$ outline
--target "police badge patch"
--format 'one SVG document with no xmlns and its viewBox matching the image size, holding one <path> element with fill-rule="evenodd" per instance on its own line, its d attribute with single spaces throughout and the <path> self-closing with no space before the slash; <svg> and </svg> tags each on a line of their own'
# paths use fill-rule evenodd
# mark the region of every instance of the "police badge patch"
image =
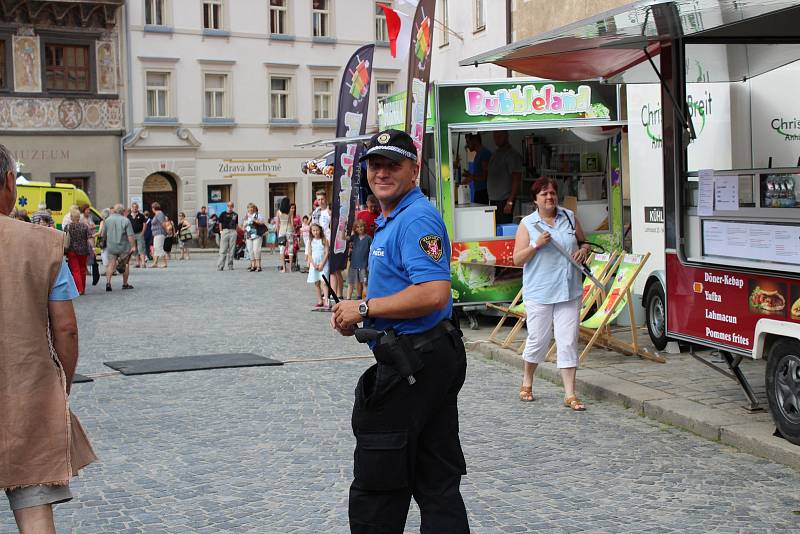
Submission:
<svg viewBox="0 0 800 534">
<path fill-rule="evenodd" d="M 437 235 L 431 234 L 423 237 L 419 240 L 419 244 L 424 253 L 431 257 L 434 261 L 438 262 L 441 258 L 443 254 L 443 241 L 441 237 Z"/>
</svg>

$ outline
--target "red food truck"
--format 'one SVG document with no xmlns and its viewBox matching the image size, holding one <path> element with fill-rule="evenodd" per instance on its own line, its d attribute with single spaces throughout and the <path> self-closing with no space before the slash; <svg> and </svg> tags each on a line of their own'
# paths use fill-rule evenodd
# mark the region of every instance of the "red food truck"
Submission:
<svg viewBox="0 0 800 534">
<path fill-rule="evenodd" d="M 656 84 L 660 91 L 660 107 L 646 109 L 647 128 L 663 159 L 663 215 L 656 217 L 664 228 L 654 240 L 663 236 L 663 268 L 649 274 L 643 293 L 648 330 L 655 346 L 662 349 L 669 339 L 679 341 L 694 355 L 694 348 L 715 348 L 728 364 L 726 369 L 694 356 L 738 382 L 747 397 L 749 409 L 758 409 L 758 400 L 739 366 L 745 358 L 766 359 L 766 387 L 769 409 L 779 431 L 789 441 L 800 445 L 800 153 L 800 101 L 795 97 L 800 78 L 800 2 L 784 0 L 737 2 L 702 0 L 654 0 L 638 2 L 518 43 L 460 62 L 465 66 L 489 61 L 525 74 L 556 80 L 599 80 L 621 84 Z M 712 167 L 701 167 L 699 150 L 708 150 L 708 143 L 699 142 L 709 120 L 729 120 L 725 135 L 715 141 L 729 156 Z M 692 84 L 711 84 L 725 90 L 725 98 L 716 100 L 697 90 Z M 649 180 L 650 176 L 631 176 L 631 180 Z"/>
</svg>

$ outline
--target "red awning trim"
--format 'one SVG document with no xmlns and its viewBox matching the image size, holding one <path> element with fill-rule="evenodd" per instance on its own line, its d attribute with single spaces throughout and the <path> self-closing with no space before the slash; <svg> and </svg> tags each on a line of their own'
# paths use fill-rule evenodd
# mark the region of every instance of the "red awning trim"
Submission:
<svg viewBox="0 0 800 534">
<path fill-rule="evenodd" d="M 496 64 L 524 74 L 552 80 L 573 81 L 596 79 L 606 79 L 623 72 L 647 60 L 647 56 L 642 49 L 618 48 L 592 48 L 551 54 L 523 57 L 524 50 L 497 61 Z M 647 45 L 647 52 L 652 56 L 659 54 L 661 48 L 659 42 L 652 42 Z"/>
</svg>

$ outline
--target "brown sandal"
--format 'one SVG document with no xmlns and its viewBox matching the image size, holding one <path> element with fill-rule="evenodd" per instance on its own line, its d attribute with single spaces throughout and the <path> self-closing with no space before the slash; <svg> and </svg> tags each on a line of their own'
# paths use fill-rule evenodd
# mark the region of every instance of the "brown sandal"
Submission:
<svg viewBox="0 0 800 534">
<path fill-rule="evenodd" d="M 564 399 L 564 405 L 570 408 L 574 411 L 585 411 L 586 409 L 584 403 L 578 399 L 576 395 L 572 395 Z"/>
<path fill-rule="evenodd" d="M 530 402 L 534 401 L 534 397 L 532 393 L 532 386 L 527 387 L 521 386 L 519 394 L 519 400 L 523 402 Z"/>
</svg>

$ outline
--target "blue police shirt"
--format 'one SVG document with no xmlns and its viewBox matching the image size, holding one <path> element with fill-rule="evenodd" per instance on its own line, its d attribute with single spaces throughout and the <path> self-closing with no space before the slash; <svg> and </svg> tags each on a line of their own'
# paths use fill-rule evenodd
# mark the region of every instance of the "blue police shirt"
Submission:
<svg viewBox="0 0 800 534">
<path fill-rule="evenodd" d="M 380 216 L 376 219 L 376 230 L 370 250 L 368 298 L 377 298 L 393 295 L 411 285 L 440 280 L 450 281 L 450 245 L 443 219 L 417 187 L 406 194 L 388 217 Z M 446 308 L 415 319 L 396 319 L 374 318 L 369 321 L 371 327 L 381 330 L 392 328 L 398 334 L 412 334 L 427 331 L 452 314 L 452 297 Z"/>
</svg>

